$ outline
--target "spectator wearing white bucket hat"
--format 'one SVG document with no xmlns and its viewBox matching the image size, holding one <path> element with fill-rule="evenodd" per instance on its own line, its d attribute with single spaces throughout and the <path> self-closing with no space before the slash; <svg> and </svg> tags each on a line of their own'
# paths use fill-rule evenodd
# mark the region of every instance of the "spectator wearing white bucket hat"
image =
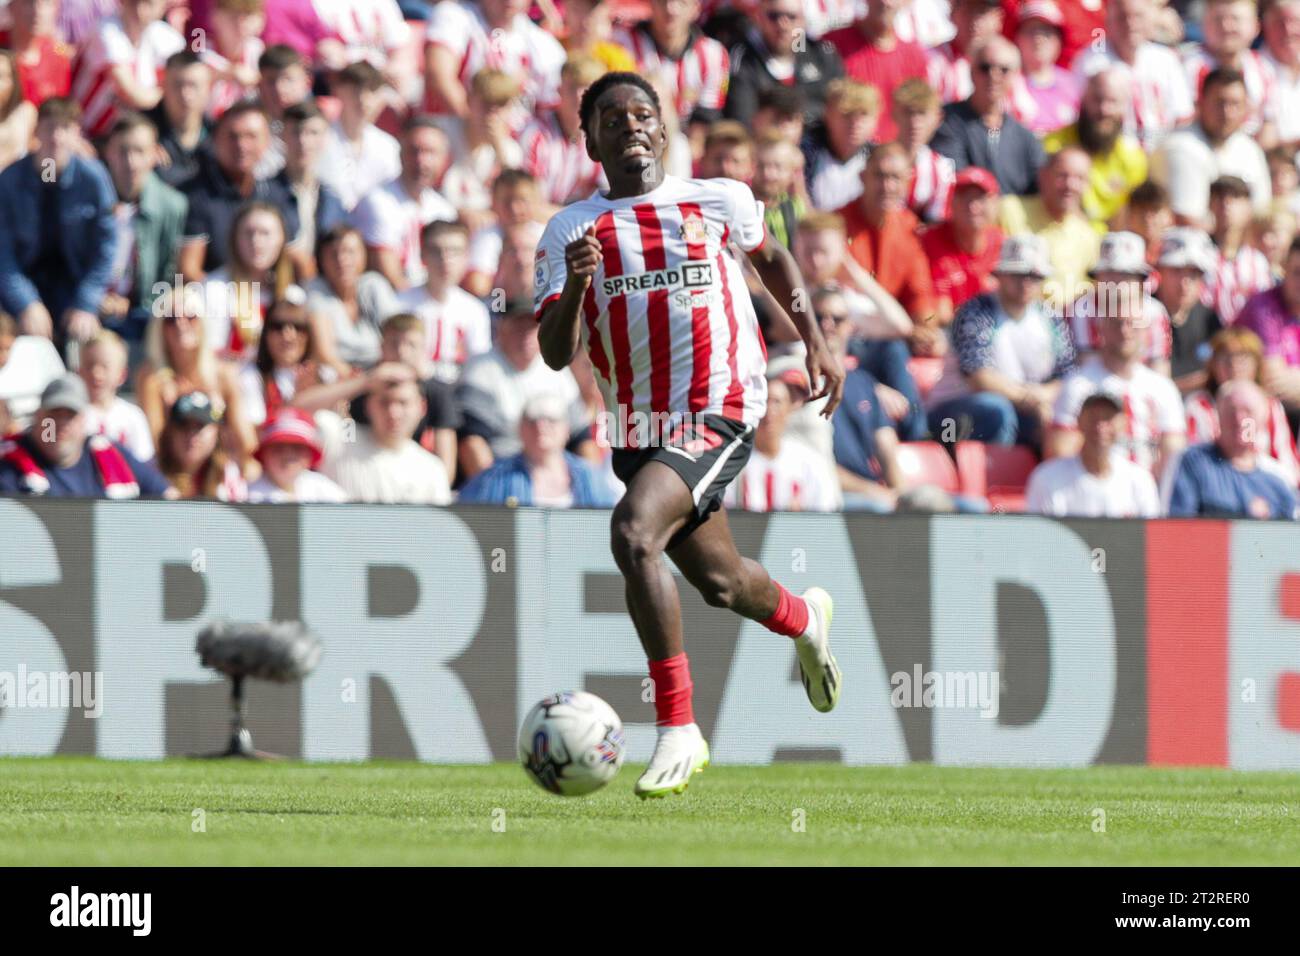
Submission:
<svg viewBox="0 0 1300 956">
<path fill-rule="evenodd" d="M 1142 360 L 1160 374 L 1168 374 L 1171 345 L 1169 316 L 1161 302 L 1149 293 L 1149 280 L 1153 271 L 1147 261 L 1145 240 L 1134 232 L 1120 231 L 1110 233 L 1102 238 L 1096 262 L 1087 275 L 1094 283 L 1070 308 L 1071 322 L 1077 348 L 1083 357 L 1100 349 L 1099 317 L 1120 307 L 1133 309 L 1143 341 Z"/>
<path fill-rule="evenodd" d="M 997 290 L 974 297 L 957 311 L 950 332 L 953 344 L 942 377 L 931 394 L 929 421 L 931 433 L 945 442 L 966 438 L 1000 444 L 1037 444 L 1049 419 L 1063 377 L 1074 364 L 1074 350 L 1068 328 L 1042 299 L 1043 281 L 1051 270 L 1046 243 L 1036 235 L 1022 234 L 1005 239 L 994 274 Z"/>
<path fill-rule="evenodd" d="M 1186 227 L 1176 227 L 1164 232 L 1155 264 L 1159 279 L 1155 295 L 1169 316 L 1171 327 L 1170 372 L 1183 395 L 1204 386 L 1205 366 L 1210 353 L 1210 341 L 1222 326 L 1219 315 L 1203 299 L 1207 280 L 1213 268 L 1214 253 L 1209 236 L 1202 231 Z"/>
</svg>

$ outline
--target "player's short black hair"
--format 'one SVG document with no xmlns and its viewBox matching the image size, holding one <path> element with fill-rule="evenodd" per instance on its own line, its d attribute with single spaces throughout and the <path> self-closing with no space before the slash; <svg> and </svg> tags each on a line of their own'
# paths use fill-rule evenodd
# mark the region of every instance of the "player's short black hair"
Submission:
<svg viewBox="0 0 1300 956">
<path fill-rule="evenodd" d="M 580 125 L 585 132 L 594 113 L 596 103 L 606 90 L 619 85 L 632 85 L 642 90 L 653 104 L 657 112 L 662 113 L 662 107 L 657 93 L 652 85 L 640 74 L 629 72 L 611 72 L 605 74 L 592 83 L 583 94 L 580 104 Z"/>
</svg>

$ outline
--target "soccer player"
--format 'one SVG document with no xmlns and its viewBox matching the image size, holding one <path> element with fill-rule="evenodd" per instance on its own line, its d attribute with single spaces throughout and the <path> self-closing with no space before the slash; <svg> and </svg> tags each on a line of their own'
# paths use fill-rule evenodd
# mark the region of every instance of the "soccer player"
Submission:
<svg viewBox="0 0 1300 956">
<path fill-rule="evenodd" d="M 746 185 L 729 179 L 689 180 L 666 175 L 662 160 L 668 141 L 657 94 L 638 73 L 609 73 L 592 83 L 581 101 L 580 118 L 590 157 L 602 165 L 611 189 L 561 209 L 545 228 L 536 260 L 535 306 L 542 354 L 549 367 L 563 370 L 585 343 L 610 415 L 614 470 L 627 489 L 612 516 L 611 551 L 625 579 L 628 608 L 649 661 L 659 733 L 654 754 L 634 790 L 642 798 L 684 792 L 692 774 L 708 765 L 709 749 L 694 719 L 677 586 L 662 557 L 666 553 L 710 605 L 730 609 L 794 640 L 806 694 L 817 711 L 831 711 L 840 696 L 841 673 L 828 645 L 833 601 L 820 587 L 794 597 L 736 549 L 720 500 L 751 454 L 755 427 L 766 409 L 765 348 L 732 242 L 743 250 L 778 303 L 791 303 L 792 329 L 806 343 L 809 378 L 829 417 L 840 401 L 844 374 L 829 351 L 809 308 L 799 309 L 801 277 L 793 258 L 763 227 L 763 209 Z M 778 314 L 783 333 L 790 320 Z"/>
</svg>

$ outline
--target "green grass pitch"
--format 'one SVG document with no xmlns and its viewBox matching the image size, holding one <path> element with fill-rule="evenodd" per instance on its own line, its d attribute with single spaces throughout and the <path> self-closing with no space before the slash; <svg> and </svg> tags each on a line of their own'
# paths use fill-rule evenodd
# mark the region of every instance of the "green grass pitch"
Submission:
<svg viewBox="0 0 1300 956">
<path fill-rule="evenodd" d="M 592 797 L 561 800 L 536 788 L 516 765 L 438 766 L 402 763 L 343 765 L 185 761 L 127 763 L 82 758 L 0 759 L 0 866 L 52 865 L 827 864 L 992 864 L 1209 865 L 1300 864 L 1300 774 L 1106 767 L 1075 770 L 960 769 L 922 765 L 859 768 L 791 762 L 763 768 L 716 766 L 697 776 L 686 795 L 642 803 L 630 791 L 639 768 L 627 765 L 614 783 Z"/>
</svg>

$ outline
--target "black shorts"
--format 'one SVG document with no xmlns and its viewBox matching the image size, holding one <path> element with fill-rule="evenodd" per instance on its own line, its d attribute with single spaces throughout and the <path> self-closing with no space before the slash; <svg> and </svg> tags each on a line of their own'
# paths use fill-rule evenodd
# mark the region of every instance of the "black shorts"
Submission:
<svg viewBox="0 0 1300 956">
<path fill-rule="evenodd" d="M 612 465 L 615 474 L 626 486 L 647 462 L 660 461 L 674 470 L 691 492 L 695 511 L 682 528 L 668 542 L 668 550 L 680 543 L 721 507 L 725 490 L 745 466 L 753 449 L 754 429 L 742 422 L 716 415 L 705 414 L 691 417 L 653 447 L 638 449 L 617 449 L 613 450 Z"/>
</svg>

